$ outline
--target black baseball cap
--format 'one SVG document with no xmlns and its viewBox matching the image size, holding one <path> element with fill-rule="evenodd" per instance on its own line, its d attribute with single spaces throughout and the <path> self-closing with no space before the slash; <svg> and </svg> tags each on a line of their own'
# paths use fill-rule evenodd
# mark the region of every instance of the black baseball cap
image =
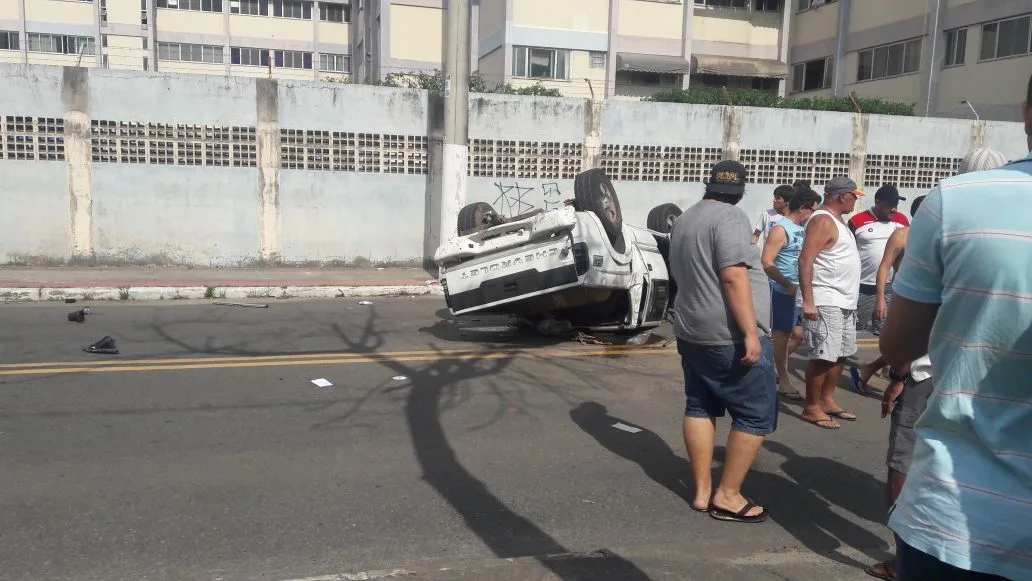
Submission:
<svg viewBox="0 0 1032 581">
<path fill-rule="evenodd" d="M 874 198 L 875 202 L 885 202 L 893 207 L 897 206 L 900 201 L 906 201 L 907 198 L 900 196 L 896 187 L 892 185 L 884 185 L 876 191 Z"/>
<path fill-rule="evenodd" d="M 706 191 L 711 193 L 733 195 L 739 195 L 744 194 L 747 172 L 745 167 L 741 163 L 731 160 L 725 160 L 714 165 L 711 171 L 709 180 L 706 184 Z"/>
</svg>

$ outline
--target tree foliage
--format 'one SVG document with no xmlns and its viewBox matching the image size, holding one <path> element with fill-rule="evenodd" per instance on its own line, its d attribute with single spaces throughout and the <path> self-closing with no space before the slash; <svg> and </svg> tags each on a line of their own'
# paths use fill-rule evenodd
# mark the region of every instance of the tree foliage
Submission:
<svg viewBox="0 0 1032 581">
<path fill-rule="evenodd" d="M 368 80 L 365 84 L 401 88 L 419 89 L 438 92 L 442 91 L 444 85 L 443 74 L 440 70 L 436 70 L 432 73 L 423 72 L 401 73 L 389 73 L 383 80 L 375 79 Z M 530 86 L 520 87 L 515 87 L 510 84 L 500 85 L 488 90 L 486 80 L 476 71 L 469 76 L 469 91 L 475 93 L 487 93 L 491 92 L 518 95 L 527 95 L 561 97 L 561 92 L 556 89 L 546 87 L 540 82 Z"/>
<path fill-rule="evenodd" d="M 657 93 L 645 100 L 656 102 L 727 105 L 846 112 L 856 112 L 857 108 L 849 97 L 784 98 L 768 91 L 745 89 L 726 90 L 722 88 L 694 88 L 686 90 L 670 90 Z M 915 104 L 886 101 L 881 99 L 854 97 L 862 112 L 876 114 L 914 116 Z"/>
</svg>

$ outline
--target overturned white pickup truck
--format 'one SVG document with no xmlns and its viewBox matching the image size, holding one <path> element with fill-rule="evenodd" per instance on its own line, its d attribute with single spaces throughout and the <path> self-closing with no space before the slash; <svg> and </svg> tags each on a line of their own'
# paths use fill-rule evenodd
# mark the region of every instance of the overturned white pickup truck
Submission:
<svg viewBox="0 0 1032 581">
<path fill-rule="evenodd" d="M 675 204 L 663 204 L 650 212 L 647 229 L 624 224 L 614 185 L 602 170 L 594 169 L 579 174 L 575 181 L 575 199 L 567 202 L 565 207 L 546 211 L 538 210 L 510 218 L 499 216 L 488 203 L 474 203 L 461 209 L 458 220 L 458 237 L 442 245 L 435 254 L 448 307 L 456 316 L 474 313 L 511 314 L 531 322 L 553 319 L 569 322 L 572 327 L 600 331 L 636 330 L 660 325 L 674 291 L 667 262 L 670 229 L 681 211 Z"/>
</svg>

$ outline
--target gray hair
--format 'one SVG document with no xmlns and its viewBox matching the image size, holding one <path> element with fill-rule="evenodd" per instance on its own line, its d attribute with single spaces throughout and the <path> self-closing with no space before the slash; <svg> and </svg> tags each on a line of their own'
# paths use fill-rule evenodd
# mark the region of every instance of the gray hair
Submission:
<svg viewBox="0 0 1032 581">
<path fill-rule="evenodd" d="M 963 158 L 959 167 L 959 174 L 997 169 L 1007 163 L 1006 157 L 1000 152 L 994 149 L 988 148 L 977 148 L 968 152 Z"/>
</svg>

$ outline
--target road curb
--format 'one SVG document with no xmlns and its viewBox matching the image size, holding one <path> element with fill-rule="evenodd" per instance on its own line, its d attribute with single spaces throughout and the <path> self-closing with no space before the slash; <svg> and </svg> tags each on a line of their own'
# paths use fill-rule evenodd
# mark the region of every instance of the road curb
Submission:
<svg viewBox="0 0 1032 581">
<path fill-rule="evenodd" d="M 0 302 L 42 302 L 63 301 L 69 298 L 81 300 L 112 301 L 141 300 L 145 301 L 195 299 L 235 299 L 340 298 L 354 297 L 443 295 L 443 288 L 436 281 L 420 284 L 385 285 L 281 286 L 133 286 L 29 287 L 0 288 Z"/>
</svg>

